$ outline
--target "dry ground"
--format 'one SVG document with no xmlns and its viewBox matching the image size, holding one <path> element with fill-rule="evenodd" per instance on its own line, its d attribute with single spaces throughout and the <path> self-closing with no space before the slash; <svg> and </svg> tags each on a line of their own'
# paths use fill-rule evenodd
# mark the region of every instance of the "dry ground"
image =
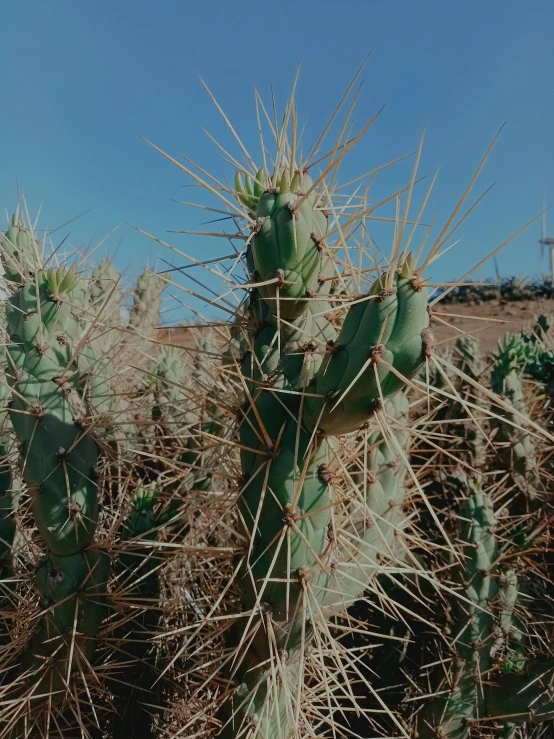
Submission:
<svg viewBox="0 0 554 739">
<path fill-rule="evenodd" d="M 435 317 L 433 324 L 438 344 L 443 347 L 461 334 L 470 333 L 481 341 L 483 353 L 487 354 L 494 350 L 499 339 L 507 332 L 516 332 L 521 330 L 527 325 L 532 324 L 541 313 L 554 313 L 554 300 L 520 301 L 509 302 L 496 300 L 475 305 L 461 304 L 443 305 L 439 303 L 432 311 Z M 160 328 L 157 339 L 162 342 L 182 346 L 194 346 L 193 332 L 199 329 L 186 327 Z M 444 325 L 446 321 L 451 325 Z"/>
<path fill-rule="evenodd" d="M 554 301 L 550 300 L 520 301 L 509 302 L 497 300 L 476 305 L 457 304 L 442 305 L 438 303 L 433 312 L 436 317 L 434 324 L 435 332 L 439 346 L 444 346 L 446 342 L 453 340 L 462 333 L 470 333 L 482 342 L 482 350 L 485 355 L 495 350 L 498 340 L 507 332 L 513 333 L 520 331 L 526 326 L 530 328 L 540 314 L 547 314 L 554 313 Z M 445 320 L 450 326 L 443 325 Z"/>
</svg>

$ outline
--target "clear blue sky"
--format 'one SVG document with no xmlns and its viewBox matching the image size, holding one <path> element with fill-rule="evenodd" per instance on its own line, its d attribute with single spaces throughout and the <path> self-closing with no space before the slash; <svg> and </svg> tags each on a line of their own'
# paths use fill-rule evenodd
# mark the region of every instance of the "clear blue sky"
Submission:
<svg viewBox="0 0 554 739">
<path fill-rule="evenodd" d="M 541 210 L 545 184 L 554 205 L 554 2 L 547 0 L 286 0 L 279 3 L 169 0 L 4 0 L 2 7 L 2 106 L 0 147 L 2 212 L 15 206 L 17 179 L 33 211 L 43 202 L 42 225 L 53 228 L 90 207 L 93 211 L 58 234 L 74 244 L 100 238 L 122 221 L 131 222 L 202 258 L 222 248 L 221 242 L 209 246 L 192 237 L 168 235 L 168 230 L 198 228 L 203 215 L 171 202 L 172 198 L 190 199 L 191 191 L 181 189 L 187 178 L 137 138 L 140 133 L 171 153 L 182 151 L 221 177 L 233 175 L 201 130 L 200 123 L 229 143 L 230 139 L 194 71 L 202 73 L 239 131 L 254 138 L 253 85 L 267 98 L 272 84 L 281 103 L 285 101 L 298 61 L 303 60 L 299 88 L 300 114 L 317 133 L 362 60 L 373 48 L 355 121 L 359 127 L 384 103 L 383 115 L 350 163 L 348 172 L 361 172 L 415 148 L 424 122 L 428 127 L 421 171 L 430 175 L 441 160 L 443 164 L 431 210 L 445 217 L 468 181 L 487 146 L 503 122 L 507 124 L 480 180 L 476 194 L 495 182 L 495 186 L 460 234 L 464 239 L 436 268 L 435 277 L 444 281 L 456 278 Z M 119 268 L 135 273 L 141 263 L 168 254 L 124 225 L 110 241 Z M 499 256 L 501 274 L 539 274 L 539 222 Z M 387 176 L 386 185 L 404 184 L 406 169 Z M 479 276 L 493 276 L 492 263 Z M 554 207 L 550 220 L 554 236 Z"/>
</svg>

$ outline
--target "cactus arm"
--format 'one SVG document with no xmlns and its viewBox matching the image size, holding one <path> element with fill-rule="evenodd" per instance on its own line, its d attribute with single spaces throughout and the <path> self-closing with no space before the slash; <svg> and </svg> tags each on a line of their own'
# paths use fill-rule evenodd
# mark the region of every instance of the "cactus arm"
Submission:
<svg viewBox="0 0 554 739">
<path fill-rule="evenodd" d="M 307 174 L 298 173 L 290 185 L 285 171 L 280 179 L 277 187 L 265 191 L 259 198 L 256 211 L 257 225 L 252 244 L 252 258 L 258 282 L 265 283 L 259 286 L 259 292 L 273 313 L 286 320 L 298 318 L 307 308 L 309 300 L 317 289 L 321 268 L 321 246 L 328 228 L 326 216 L 317 208 L 315 195 L 302 197 L 311 187 L 313 183 Z"/>
<path fill-rule="evenodd" d="M 326 434 L 337 435 L 355 431 L 366 421 L 388 396 L 394 395 L 417 373 L 433 347 L 433 340 L 428 328 L 427 290 L 420 285 L 416 275 L 407 272 L 409 276 L 391 275 L 393 286 L 389 287 L 385 277 L 375 281 L 366 300 L 354 303 L 350 308 L 334 348 L 317 373 L 314 385 L 315 394 L 320 397 L 307 399 L 304 419 L 309 428 L 316 426 Z"/>
</svg>

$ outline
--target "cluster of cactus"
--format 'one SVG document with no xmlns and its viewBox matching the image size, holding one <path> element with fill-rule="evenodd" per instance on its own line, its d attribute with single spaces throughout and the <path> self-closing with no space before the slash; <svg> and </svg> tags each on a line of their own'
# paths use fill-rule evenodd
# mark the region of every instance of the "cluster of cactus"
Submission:
<svg viewBox="0 0 554 739">
<path fill-rule="evenodd" d="M 106 259 L 88 276 L 66 265 L 55 266 L 55 254 L 49 254 L 46 235 L 41 244 L 35 239 L 32 226 L 17 214 L 0 244 L 6 297 L 3 345 L 0 492 L 0 650 L 3 666 L 0 684 L 3 701 L 0 723 L 2 737 L 61 736 L 117 736 L 127 729 L 135 736 L 151 737 L 157 711 L 145 707 L 155 683 L 158 706 L 167 692 L 159 664 L 161 649 L 152 641 L 163 614 L 161 598 L 163 558 L 157 550 L 161 545 L 160 528 L 180 514 L 178 502 L 183 490 L 174 484 L 170 490 L 162 474 L 156 475 L 141 461 L 148 447 L 138 423 L 131 423 L 129 398 L 141 391 L 141 372 L 117 376 L 115 348 L 134 341 L 136 327 L 126 328 L 122 321 L 120 277 Z M 155 305 L 142 310 L 141 329 L 146 332 L 157 329 L 159 318 L 159 294 Z M 136 306 L 152 297 L 137 290 Z M 119 443 L 119 431 L 129 444 L 123 449 Z M 154 324 L 149 327 L 144 315 L 151 315 Z"/>
<path fill-rule="evenodd" d="M 328 152 L 321 137 L 304 158 L 294 101 L 291 97 L 281 123 L 270 117 L 258 98 L 260 130 L 265 119 L 276 150 L 264 140 L 258 164 L 239 140 L 242 159 L 224 151 L 237 170 L 233 185 L 167 157 L 220 201 L 235 227 L 226 237 L 239 245 L 231 270 L 221 271 L 215 258 L 193 265 L 210 273 L 205 302 L 228 316 L 182 332 L 183 344 L 161 345 L 158 331 L 163 288 L 171 281 L 146 269 L 138 281 L 127 321 L 121 277 L 107 258 L 95 268 L 58 263 L 45 235 L 39 244 L 29 220 L 17 214 L 0 244 L 5 280 L 5 311 L 0 404 L 0 737 L 102 737 L 270 739 L 365 736 L 431 739 L 534 738 L 553 730 L 554 674 L 549 482 L 550 406 L 550 322 L 542 317 L 533 331 L 503 340 L 492 357 L 481 357 L 476 339 L 462 336 L 448 354 L 435 347 L 429 271 L 447 245 L 469 190 L 430 246 L 421 218 L 410 216 L 422 143 L 407 187 L 378 203 L 368 199 L 369 179 L 349 194 L 337 183 L 342 161 L 365 131 L 353 136 L 348 117 Z M 378 257 L 370 233 L 374 221 L 394 225 L 390 257 Z M 220 298 L 212 288 L 214 275 L 225 280 Z M 397 204 L 392 217 L 376 212 L 388 203 Z"/>
<path fill-rule="evenodd" d="M 478 366 L 482 381 L 490 371 L 492 389 L 498 394 L 480 395 L 479 410 L 491 413 L 479 419 L 479 432 L 472 434 L 454 460 L 442 459 L 437 487 L 442 497 L 442 515 L 450 522 L 452 550 L 433 564 L 444 569 L 443 579 L 455 592 L 455 597 L 446 593 L 444 615 L 439 620 L 441 632 L 450 638 L 446 645 L 436 640 L 424 656 L 418 655 L 420 673 L 425 676 L 419 692 L 433 699 L 424 703 L 412 718 L 420 737 L 458 739 L 481 736 L 528 737 L 536 729 L 549 732 L 554 695 L 550 687 L 554 674 L 549 633 L 553 625 L 546 578 L 538 588 L 529 567 L 548 570 L 548 530 L 551 508 L 539 460 L 541 444 L 536 432 L 525 425 L 525 389 L 517 359 L 519 341 L 507 336 L 501 342 L 485 370 L 477 340 L 465 337 L 457 342 L 457 372 L 450 373 L 450 384 L 458 399 L 456 413 L 448 419 L 437 408 L 442 432 L 458 444 L 461 417 L 473 416 L 472 403 L 460 386 L 460 375 L 473 376 L 467 360 L 471 356 L 473 370 Z"/>
<path fill-rule="evenodd" d="M 234 187 L 220 183 L 216 189 L 238 228 L 234 238 L 243 240 L 242 259 L 247 277 L 247 294 L 235 314 L 219 375 L 229 383 L 229 396 L 239 398 L 235 436 L 240 452 L 240 476 L 221 504 L 219 490 L 213 500 L 218 524 L 231 532 L 236 554 L 221 546 L 219 586 L 212 589 L 209 609 L 194 629 L 199 645 L 192 653 L 192 700 L 219 675 L 226 679 L 211 713 L 214 730 L 205 711 L 183 715 L 184 728 L 230 736 L 280 738 L 348 733 L 351 723 L 341 708 L 349 699 L 373 735 L 461 737 L 520 731 L 527 720 L 546 726 L 549 709 L 550 653 L 533 630 L 531 589 L 517 567 L 532 550 L 535 563 L 544 564 L 543 527 L 548 509 L 540 474 L 540 420 L 528 421 L 519 374 L 505 346 L 497 355 L 492 378 L 469 337 L 457 343 L 455 366 L 435 354 L 424 272 L 444 241 L 448 226 L 425 258 L 410 246 L 418 230 L 398 204 L 393 248 L 387 264 L 376 263 L 363 237 L 353 237 L 371 210 L 364 197 L 352 198 L 347 209 L 333 195 L 334 169 L 342 159 L 344 141 L 332 146 L 322 174 L 312 175 L 309 161 L 301 161 L 297 142 L 287 140 L 289 122 L 295 135 L 295 107 L 289 104 L 281 127 L 270 127 L 278 149 L 271 170 L 255 165 L 251 155 L 235 175 Z M 428 672 L 430 681 L 414 712 L 412 703 L 385 706 L 386 676 L 368 676 L 341 643 L 345 635 L 364 631 L 363 622 L 349 623 L 349 610 L 365 601 L 370 613 L 371 651 L 376 662 L 385 650 L 376 633 L 382 626 L 385 644 L 393 614 L 410 614 L 408 621 L 421 622 L 416 588 L 438 596 L 445 607 L 431 618 L 438 631 L 450 619 L 449 655 L 443 675 L 426 668 L 428 656 L 444 656 L 444 645 L 434 641 L 435 655 L 420 650 L 418 663 L 408 647 L 394 678 L 403 680 L 413 667 L 412 690 Z M 194 170 L 171 160 L 213 194 L 213 177 L 205 183 Z M 496 524 L 499 506 L 509 517 L 501 538 Z M 502 673 L 497 688 L 479 686 L 491 676 Z M 547 597 L 536 597 L 537 614 L 546 608 Z"/>
</svg>

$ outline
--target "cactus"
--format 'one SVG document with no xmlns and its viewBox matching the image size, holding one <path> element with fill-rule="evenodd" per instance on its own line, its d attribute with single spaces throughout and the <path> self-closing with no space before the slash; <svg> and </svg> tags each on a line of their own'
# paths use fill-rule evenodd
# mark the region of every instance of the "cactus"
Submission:
<svg viewBox="0 0 554 739">
<path fill-rule="evenodd" d="M 11 561 L 12 557 L 12 550 L 16 528 L 14 516 L 14 506 L 13 472 L 9 456 L 9 441 L 6 431 L 6 420 L 5 416 L 1 421 L 0 454 L 0 580 L 9 577 L 12 573 Z M 9 394 L 5 377 L 2 376 L 0 386 L 0 406 L 5 414 Z M 1 594 L 5 587 L 4 582 L 0 586 L 0 603 L 1 601 Z"/>
<path fill-rule="evenodd" d="M 5 279 L 17 285 L 34 272 L 40 255 L 40 248 L 35 239 L 32 229 L 25 226 L 22 218 L 18 211 L 12 218 L 8 231 L 0 236 L 0 250 Z"/>
<path fill-rule="evenodd" d="M 254 194 L 258 197 L 255 209 L 256 220 L 256 232 L 252 241 L 252 256 L 256 277 L 260 282 L 260 293 L 274 315 L 279 315 L 285 320 L 292 320 L 299 317 L 307 309 L 307 302 L 316 289 L 320 272 L 320 254 L 328 226 L 327 218 L 322 209 L 317 207 L 317 197 L 313 191 L 313 183 L 307 172 L 297 171 L 291 181 L 285 167 L 281 174 L 276 170 L 271 181 L 263 182 L 263 172 L 259 172 L 254 185 Z M 239 191 L 237 195 L 242 202 L 246 199 Z M 244 189 L 248 188 L 249 180 L 247 175 Z M 240 185 L 240 176 L 237 181 Z"/>
<path fill-rule="evenodd" d="M 244 655 L 234 678 L 241 686 L 235 705 L 233 737 L 254 719 L 261 734 L 272 737 L 286 736 L 292 710 L 285 696 L 294 696 L 302 676 L 303 649 L 314 627 L 306 626 L 311 598 L 330 615 L 338 605 L 345 607 L 359 597 L 376 571 L 376 553 L 391 546 L 388 515 L 399 515 L 392 501 L 403 495 L 397 474 L 381 472 L 383 485 L 378 477 L 366 492 L 367 500 L 351 510 L 351 536 L 358 551 L 354 561 L 348 547 L 341 552 L 341 538 L 335 539 L 332 514 L 336 497 L 333 482 L 334 441 L 324 436 L 355 430 L 375 413 L 381 413 L 381 398 L 393 397 L 404 385 L 389 365 L 408 379 L 416 374 L 433 344 L 429 333 L 426 295 L 408 261 L 401 266 L 399 277 L 384 276 L 370 292 L 371 300 L 353 303 L 327 361 L 305 365 L 310 350 L 301 348 L 293 327 L 280 330 L 281 353 L 277 352 L 272 317 L 253 340 L 257 358 L 270 382 L 255 384 L 260 373 L 250 355 L 241 367 L 251 389 L 240 426 L 242 475 L 244 482 L 239 507 L 252 554 L 241 580 L 243 610 L 255 614 L 260 607 L 259 624 L 270 618 L 275 633 L 273 650 L 261 635 Z M 371 461 L 379 468 L 400 456 L 392 432 Z M 254 622 L 252 616 L 233 636 L 238 645 Z M 266 687 L 272 671 L 282 672 L 282 686 Z M 274 388 L 297 390 L 281 401 Z M 338 410 L 324 407 L 329 396 L 339 401 Z M 286 649 L 287 658 L 272 658 L 272 651 Z M 302 391 L 307 387 L 316 391 L 303 400 Z M 317 429 L 326 435 L 312 436 Z M 225 735 L 232 736 L 228 723 Z"/>
<path fill-rule="evenodd" d="M 17 289 L 7 304 L 6 315 L 10 339 L 7 349 L 6 372 L 12 395 L 10 417 L 20 448 L 24 478 L 29 490 L 34 521 L 47 548 L 47 553 L 36 570 L 36 585 L 47 609 L 34 630 L 32 638 L 25 651 L 22 667 L 52 700 L 58 700 L 67 678 L 83 658 L 91 659 L 94 649 L 94 638 L 106 611 L 105 592 L 109 569 L 109 556 L 93 546 L 98 514 L 98 494 L 95 480 L 98 451 L 96 443 L 83 425 L 84 410 L 74 366 L 70 364 L 73 348 L 79 336 L 79 329 L 66 296 L 79 282 L 74 270 L 52 268 L 46 272 L 40 270 Z"/>
<path fill-rule="evenodd" d="M 13 512 L 14 507 L 13 502 L 13 492 L 12 490 L 13 478 L 11 467 L 7 458 L 6 449 L 4 444 L 0 444 L 0 558 L 0 578 L 5 578 L 11 574 L 10 558 L 16 527 Z"/>
<path fill-rule="evenodd" d="M 115 346 L 121 338 L 123 294 L 120 285 L 121 276 L 114 267 L 110 259 L 106 256 L 92 272 L 89 289 L 91 313 L 94 317 L 98 316 L 100 326 L 95 332 L 95 336 L 92 345 L 106 355 Z"/>
<path fill-rule="evenodd" d="M 151 336 L 153 331 L 159 324 L 162 294 L 165 286 L 165 281 L 157 274 L 146 269 L 139 277 L 133 295 L 133 303 L 130 311 L 129 328 L 144 338 Z"/>
<path fill-rule="evenodd" d="M 150 380 L 150 386 L 149 390 L 152 396 L 152 419 L 155 423 L 168 427 L 168 432 L 171 437 L 175 425 L 178 427 L 186 422 L 186 415 L 183 408 L 186 401 L 186 395 L 182 388 L 185 382 L 186 364 L 186 359 L 184 354 L 172 348 L 164 349 L 148 373 Z"/>
<path fill-rule="evenodd" d="M 116 697 L 116 705 L 120 708 L 112 718 L 111 729 L 114 736 L 122 736 L 124 732 L 133 737 L 152 737 L 153 706 L 160 706 L 162 698 L 162 683 L 158 681 L 159 673 L 154 666 L 155 648 L 149 640 L 158 628 L 160 615 L 157 607 L 160 594 L 159 570 L 163 561 L 155 546 L 159 533 L 160 522 L 155 511 L 159 491 L 155 482 L 149 485 L 139 487 L 132 502 L 132 511 L 123 524 L 121 531 L 122 541 L 128 543 L 119 558 L 117 566 L 119 582 L 128 600 L 137 611 L 130 626 L 126 623 L 121 630 L 120 639 L 124 650 L 125 674 L 112 682 L 111 688 Z M 148 542 L 154 542 L 149 549 Z"/>
<path fill-rule="evenodd" d="M 461 564 L 454 568 L 453 579 L 462 590 L 464 600 L 455 599 L 453 605 L 455 615 L 453 633 L 456 654 L 452 674 L 446 682 L 448 696 L 431 704 L 428 715 L 423 714 L 418 723 L 419 737 L 443 737 L 447 739 L 464 739 L 468 737 L 472 721 L 485 714 L 485 699 L 483 693 L 482 683 L 491 665 L 490 644 L 493 627 L 493 619 L 489 609 L 497 591 L 494 568 L 496 563 L 498 546 L 495 535 L 496 519 L 491 498 L 483 493 L 477 481 L 465 478 L 466 497 L 460 512 L 458 538 L 461 544 Z M 464 474 L 459 470 L 458 477 Z"/>
<path fill-rule="evenodd" d="M 120 308 L 123 296 L 120 286 L 121 276 L 114 267 L 112 261 L 106 256 L 91 273 L 90 292 L 90 301 L 93 306 L 101 305 L 107 299 L 111 308 L 113 308 L 113 317 L 118 323 L 121 319 Z"/>
<path fill-rule="evenodd" d="M 335 209 L 324 186 L 312 183 L 305 166 L 292 171 L 278 163 L 272 176 L 260 170 L 253 179 L 236 175 L 236 196 L 251 224 L 252 239 L 245 256 L 253 287 L 234 332 L 234 347 L 246 349 L 239 365 L 245 396 L 239 415 L 241 473 L 238 506 L 239 532 L 248 550 L 237 573 L 243 618 L 235 620 L 227 635 L 227 647 L 234 656 L 225 672 L 238 692 L 220 711 L 224 736 L 260 735 L 276 739 L 290 735 L 300 709 L 297 697 L 303 683 L 308 645 L 321 639 L 326 627 L 314 622 L 313 609 L 324 619 L 331 619 L 359 597 L 382 568 L 382 557 L 394 563 L 401 552 L 396 546 L 404 523 L 402 510 L 406 436 L 405 399 L 399 394 L 434 350 L 427 308 L 427 291 L 412 254 L 400 254 L 390 270 L 374 280 L 367 294 L 335 296 L 334 283 L 338 273 L 332 244 L 326 238 L 332 229 L 330 215 Z M 338 448 L 335 436 L 358 430 L 373 417 L 379 422 L 370 440 L 371 478 L 360 486 L 348 505 L 339 503 L 342 482 L 334 466 Z M 238 362 L 231 353 L 224 364 L 236 375 Z"/>
<path fill-rule="evenodd" d="M 536 505 L 540 497 L 541 483 L 538 475 L 534 442 L 531 435 L 521 424 L 520 418 L 505 408 L 501 408 L 499 414 L 505 418 L 506 422 L 499 420 L 495 422 L 497 430 L 496 441 L 504 445 L 502 451 L 505 462 L 505 467 L 511 471 L 514 482 L 526 494 L 528 502 Z M 507 336 L 499 344 L 491 377 L 491 389 L 511 407 L 521 414 L 527 414 L 519 370 L 522 363 L 523 346 L 520 336 Z"/>
</svg>

